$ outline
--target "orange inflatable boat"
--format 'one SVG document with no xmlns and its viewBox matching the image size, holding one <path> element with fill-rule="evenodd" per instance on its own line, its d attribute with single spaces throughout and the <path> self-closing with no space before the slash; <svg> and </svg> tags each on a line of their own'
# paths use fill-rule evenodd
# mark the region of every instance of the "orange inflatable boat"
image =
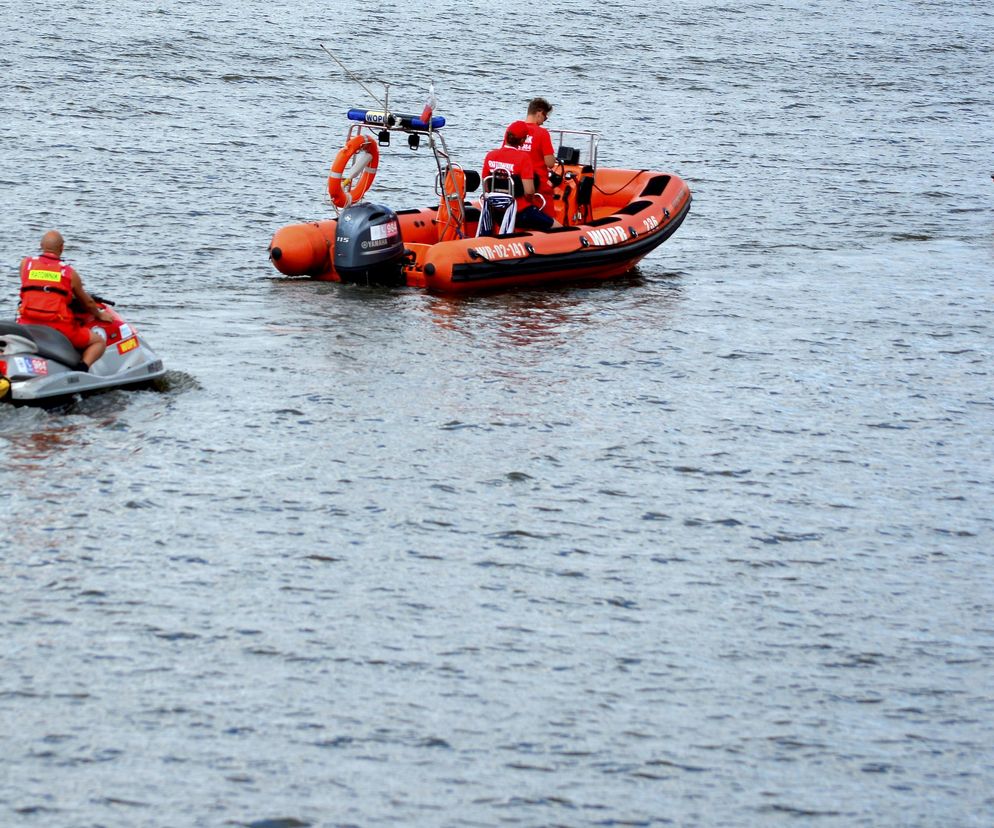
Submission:
<svg viewBox="0 0 994 828">
<path fill-rule="evenodd" d="M 440 131 L 445 120 L 436 116 L 428 124 L 417 117 L 350 109 L 350 130 L 345 144 L 332 164 L 328 191 L 337 214 L 335 218 L 285 226 L 275 233 L 268 249 L 274 266 L 283 274 L 320 280 L 411 286 L 446 294 L 520 287 L 566 281 L 609 279 L 623 275 L 676 231 L 689 212 L 692 196 L 686 183 L 673 173 L 649 170 L 600 168 L 596 160 L 598 137 L 594 132 L 549 130 L 558 146 L 554 198 L 555 216 L 562 226 L 545 231 L 521 230 L 500 234 L 478 235 L 481 211 L 492 208 L 485 196 L 470 202 L 466 193 L 479 187 L 479 175 L 452 163 Z M 379 164 L 379 146 L 389 143 L 390 132 L 405 132 L 413 149 L 425 138 L 433 151 L 437 169 L 435 184 L 437 202 L 420 209 L 394 210 L 367 197 Z"/>
</svg>

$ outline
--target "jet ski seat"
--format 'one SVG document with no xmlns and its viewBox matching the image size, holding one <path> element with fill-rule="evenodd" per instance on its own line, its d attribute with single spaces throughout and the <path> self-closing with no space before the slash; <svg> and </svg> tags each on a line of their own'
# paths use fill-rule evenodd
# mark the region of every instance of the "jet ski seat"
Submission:
<svg viewBox="0 0 994 828">
<path fill-rule="evenodd" d="M 35 353 L 40 356 L 52 359 L 73 368 L 80 360 L 80 352 L 76 350 L 66 336 L 54 329 L 43 325 L 26 324 L 24 325 L 0 320 L 0 353 L 24 353 L 23 344 L 8 339 L 8 337 L 19 337 L 35 344 Z"/>
</svg>

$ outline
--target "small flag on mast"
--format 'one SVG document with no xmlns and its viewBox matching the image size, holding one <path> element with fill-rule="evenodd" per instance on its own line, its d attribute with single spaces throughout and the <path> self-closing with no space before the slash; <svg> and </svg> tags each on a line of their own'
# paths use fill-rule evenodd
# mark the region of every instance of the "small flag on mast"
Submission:
<svg viewBox="0 0 994 828">
<path fill-rule="evenodd" d="M 421 115 L 420 120 L 426 125 L 430 125 L 430 120 L 434 110 L 437 106 L 437 99 L 435 93 L 433 82 L 430 82 L 426 103 Z"/>
</svg>

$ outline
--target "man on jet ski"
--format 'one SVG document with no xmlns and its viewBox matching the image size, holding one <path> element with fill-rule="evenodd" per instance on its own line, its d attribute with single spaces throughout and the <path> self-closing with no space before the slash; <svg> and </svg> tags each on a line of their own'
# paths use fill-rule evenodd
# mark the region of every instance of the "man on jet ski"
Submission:
<svg viewBox="0 0 994 828">
<path fill-rule="evenodd" d="M 91 295 L 84 289 L 81 279 L 73 267 L 61 259 L 65 240 L 57 230 L 50 230 L 43 235 L 40 245 L 41 254 L 23 259 L 20 268 L 21 284 L 18 323 L 46 325 L 63 333 L 77 350 L 82 352 L 82 359 L 76 370 L 86 371 L 103 355 L 106 346 L 104 338 L 94 329 L 87 328 L 79 324 L 70 306 L 74 299 L 99 321 L 110 322 L 115 318 L 107 311 L 98 307 Z"/>
</svg>

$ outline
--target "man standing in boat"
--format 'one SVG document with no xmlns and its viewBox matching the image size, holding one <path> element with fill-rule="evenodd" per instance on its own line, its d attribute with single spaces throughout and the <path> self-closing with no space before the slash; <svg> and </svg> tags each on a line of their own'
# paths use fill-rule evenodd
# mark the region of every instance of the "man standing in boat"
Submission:
<svg viewBox="0 0 994 828">
<path fill-rule="evenodd" d="M 543 127 L 554 107 L 544 98 L 536 97 L 529 102 L 525 121 L 528 129 L 528 134 L 521 148 L 530 154 L 537 182 L 537 192 L 544 200 L 543 211 L 554 218 L 555 214 L 553 187 L 549 179 L 549 172 L 554 168 L 556 161 L 553 145 L 549 131 Z"/>
<path fill-rule="evenodd" d="M 522 229 L 547 230 L 554 226 L 560 226 L 553 218 L 533 203 L 533 197 L 536 192 L 536 182 L 535 171 L 529 154 L 523 150 L 522 146 L 529 133 L 527 124 L 523 121 L 516 121 L 509 126 L 505 134 L 503 146 L 490 151 L 485 157 L 482 170 L 482 179 L 486 190 L 489 179 L 504 172 L 514 181 L 517 209 L 516 226 Z"/>
<path fill-rule="evenodd" d="M 76 370 L 86 371 L 105 352 L 105 341 L 95 330 L 78 324 L 70 305 L 75 298 L 99 321 L 109 322 L 115 319 L 107 310 L 101 309 L 83 287 L 81 279 L 73 267 L 61 259 L 65 241 L 59 231 L 51 230 L 42 235 L 40 255 L 23 259 L 20 266 L 21 284 L 21 301 L 17 323 L 22 324 L 36 324 L 48 326 L 64 334 L 78 351 L 82 351 L 82 359 Z"/>
</svg>

